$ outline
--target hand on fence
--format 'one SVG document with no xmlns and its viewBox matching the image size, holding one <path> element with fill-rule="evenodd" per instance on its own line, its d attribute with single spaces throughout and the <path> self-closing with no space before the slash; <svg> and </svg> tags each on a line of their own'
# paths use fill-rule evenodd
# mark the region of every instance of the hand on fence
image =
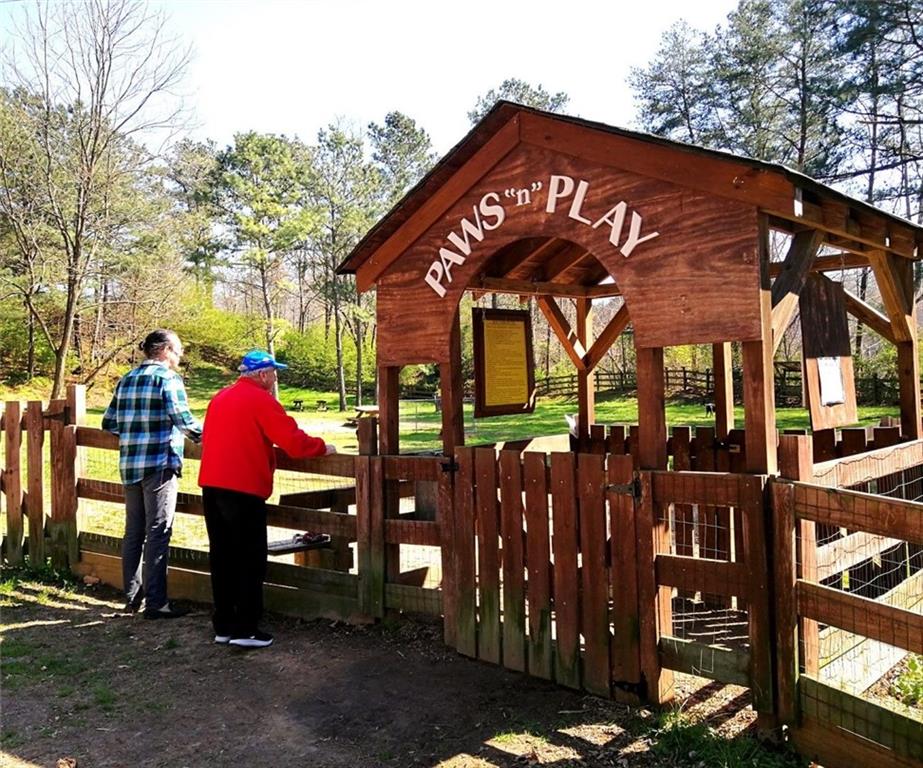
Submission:
<svg viewBox="0 0 923 768">
<path fill-rule="evenodd" d="M 325 455 L 329 455 L 336 454 L 337 452 L 336 446 L 335 446 L 331 444 L 326 444 L 326 446 Z"/>
</svg>

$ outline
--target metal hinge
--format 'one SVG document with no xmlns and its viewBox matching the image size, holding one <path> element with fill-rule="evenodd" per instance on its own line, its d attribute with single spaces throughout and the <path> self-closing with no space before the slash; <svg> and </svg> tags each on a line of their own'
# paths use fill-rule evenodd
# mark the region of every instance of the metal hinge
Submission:
<svg viewBox="0 0 923 768">
<path fill-rule="evenodd" d="M 70 423 L 70 407 L 65 404 L 60 413 L 52 414 L 43 414 L 43 419 L 61 421 L 66 425 Z"/>
<path fill-rule="evenodd" d="M 640 498 L 641 494 L 640 481 L 636 479 L 628 483 L 620 484 L 611 483 L 605 486 L 605 491 L 620 494 L 630 495 L 636 498 Z"/>
<path fill-rule="evenodd" d="M 443 472 L 454 472 L 458 471 L 459 467 L 458 463 L 453 460 L 448 461 L 440 463 L 440 467 Z"/>
</svg>

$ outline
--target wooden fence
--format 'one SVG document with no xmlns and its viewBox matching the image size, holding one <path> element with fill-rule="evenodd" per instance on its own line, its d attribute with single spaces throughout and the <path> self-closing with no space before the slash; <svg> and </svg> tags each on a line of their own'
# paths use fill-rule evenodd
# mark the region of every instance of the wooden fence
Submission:
<svg viewBox="0 0 923 768">
<path fill-rule="evenodd" d="M 923 504 L 841 488 L 845 486 L 923 496 L 923 441 L 895 443 L 895 431 L 843 433 L 833 447 L 842 457 L 816 464 L 809 435 L 780 437 L 780 466 L 788 481 L 743 474 L 746 441 L 742 430 L 718 441 L 712 428 L 675 428 L 667 445 L 672 471 L 639 470 L 636 429 L 595 425 L 591 440 L 581 453 L 459 448 L 454 457 L 374 456 L 375 420 L 360 421 L 360 453 L 297 461 L 278 454 L 279 469 L 304 479 L 305 490 L 286 493 L 267 508 L 269 526 L 330 533 L 335 551 L 297 556 L 294 563 L 270 560 L 265 593 L 267 609 L 297 616 L 372 621 L 395 611 L 443 617 L 446 642 L 466 655 L 624 702 L 670 700 L 676 671 L 746 686 L 764 725 L 788 724 L 801 751 L 830 765 L 853 765 L 852 754 L 885 765 L 911 766 L 923 751 L 921 723 L 829 683 L 821 661 L 824 643 L 837 630 L 905 651 L 923 652 L 923 598 L 908 610 L 905 593 L 923 584 L 916 574 L 880 599 L 847 592 L 841 574 L 858 575 L 863 563 L 898 543 L 923 547 Z M 122 503 L 124 489 L 113 477 L 94 472 L 89 454 L 113 456 L 119 444 L 113 435 L 83 426 L 82 390 L 73 388 L 65 401 L 5 405 L 2 419 L 4 459 L 2 483 L 7 525 L 3 545 L 6 562 L 42 565 L 46 559 L 121 587 L 120 538 L 78 529 L 78 516 L 96 502 Z M 210 600 L 207 552 L 175 546 L 170 553 L 170 595 L 206 602 Z M 426 549 L 433 557 L 428 568 L 402 568 L 406 552 Z M 180 493 L 179 514 L 202 515 L 198 493 Z M 199 459 L 199 447 L 186 443 L 189 462 Z M 315 487 L 325 477 L 330 487 Z"/>
</svg>

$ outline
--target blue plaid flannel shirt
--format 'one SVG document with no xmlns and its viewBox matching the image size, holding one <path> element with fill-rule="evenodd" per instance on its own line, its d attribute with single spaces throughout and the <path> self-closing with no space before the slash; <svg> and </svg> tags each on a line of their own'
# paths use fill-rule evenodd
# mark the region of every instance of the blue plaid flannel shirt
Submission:
<svg viewBox="0 0 923 768">
<path fill-rule="evenodd" d="M 102 428 L 119 436 L 120 452 L 119 468 L 123 484 L 134 484 L 156 471 L 169 468 L 181 474 L 185 435 L 195 442 L 201 440 L 202 424 L 190 412 L 182 378 L 163 363 L 148 360 L 125 375 L 117 386 L 111 402 L 103 417 Z"/>
</svg>

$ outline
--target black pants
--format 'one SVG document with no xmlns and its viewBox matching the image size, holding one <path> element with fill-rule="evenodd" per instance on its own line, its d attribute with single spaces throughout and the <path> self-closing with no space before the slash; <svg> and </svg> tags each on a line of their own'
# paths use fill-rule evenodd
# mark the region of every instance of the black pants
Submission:
<svg viewBox="0 0 923 768">
<path fill-rule="evenodd" d="M 266 507 L 264 499 L 248 494 L 210 487 L 203 487 L 203 500 L 205 519 L 210 545 L 209 555 L 214 606 L 213 625 L 216 634 L 237 637 L 248 637 L 256 633 L 263 609 L 263 582 L 266 574 L 267 550 Z"/>
</svg>

